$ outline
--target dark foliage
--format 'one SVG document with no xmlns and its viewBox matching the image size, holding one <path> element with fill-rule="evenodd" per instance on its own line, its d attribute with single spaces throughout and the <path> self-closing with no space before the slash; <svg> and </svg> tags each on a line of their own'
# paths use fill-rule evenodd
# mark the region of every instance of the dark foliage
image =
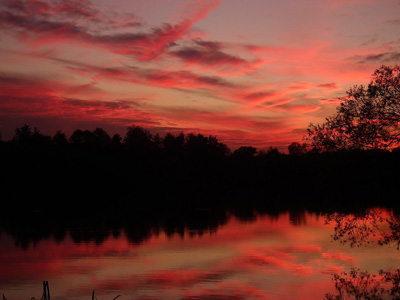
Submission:
<svg viewBox="0 0 400 300">
<path fill-rule="evenodd" d="M 170 208 L 197 208 L 251 206 L 266 207 L 320 206 L 325 208 L 354 207 L 373 205 L 397 206 L 397 183 L 399 179 L 400 151 L 364 150 L 349 150 L 332 153 L 322 153 L 304 152 L 301 144 L 292 144 L 290 155 L 280 153 L 275 147 L 262 152 L 253 147 L 242 147 L 231 153 L 228 147 L 212 136 L 206 137 L 200 134 L 178 135 L 167 134 L 163 137 L 155 135 L 140 127 L 129 127 L 124 138 L 114 134 L 112 138 L 102 129 L 98 128 L 93 131 L 76 130 L 69 139 L 60 130 L 51 138 L 26 125 L 17 129 L 14 138 L 10 141 L 0 143 L 2 207 L 12 213 L 57 211 L 63 214 L 80 214 L 148 209 L 163 211 Z"/>
<path fill-rule="evenodd" d="M 307 142 L 309 146 L 320 151 L 332 151 L 358 149 L 393 149 L 400 146 L 400 66 L 396 66 L 392 67 L 388 66 L 383 66 L 376 70 L 372 76 L 371 82 L 366 86 L 362 85 L 358 86 L 357 85 L 347 91 L 347 97 L 341 99 L 341 104 L 337 108 L 336 114 L 327 118 L 324 123 L 315 125 L 311 123 L 308 128 Z"/>
<path fill-rule="evenodd" d="M 326 294 L 325 299 L 328 300 L 349 300 L 353 299 L 358 300 L 396 300 L 400 298 L 400 270 L 398 269 L 386 271 L 381 271 L 377 274 L 372 274 L 368 272 L 353 268 L 348 272 L 344 272 L 340 274 L 334 274 L 333 279 L 338 295 Z"/>
</svg>

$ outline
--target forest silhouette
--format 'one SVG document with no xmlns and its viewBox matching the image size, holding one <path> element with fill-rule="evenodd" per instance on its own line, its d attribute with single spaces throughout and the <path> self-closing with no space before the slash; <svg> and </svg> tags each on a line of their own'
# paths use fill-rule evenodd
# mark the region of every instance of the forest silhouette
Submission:
<svg viewBox="0 0 400 300">
<path fill-rule="evenodd" d="M 213 136 L 206 137 L 201 134 L 153 135 L 147 130 L 137 126 L 128 127 L 125 137 L 117 135 L 111 136 L 100 127 L 92 131 L 75 130 L 70 137 L 59 131 L 53 137 L 44 135 L 37 129 L 25 125 L 16 129 L 12 140 L 0 142 L 0 156 L 2 168 L 1 178 L 3 206 L 10 213 L 36 212 L 41 213 L 56 211 L 60 214 L 85 214 L 103 211 L 108 213 L 127 212 L 134 210 L 197 209 L 220 207 L 234 208 L 255 206 L 272 208 L 305 207 L 309 206 L 326 208 L 355 207 L 374 205 L 396 207 L 397 203 L 397 185 L 399 177 L 400 150 L 344 150 L 332 152 L 299 151 L 298 147 L 286 154 L 279 152 L 275 147 L 261 152 L 253 147 L 245 146 L 233 151 Z"/>
</svg>

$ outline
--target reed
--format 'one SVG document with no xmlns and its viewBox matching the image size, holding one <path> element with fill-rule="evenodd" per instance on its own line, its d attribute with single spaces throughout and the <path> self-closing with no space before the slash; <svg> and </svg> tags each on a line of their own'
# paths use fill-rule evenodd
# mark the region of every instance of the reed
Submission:
<svg viewBox="0 0 400 300">
<path fill-rule="evenodd" d="M 48 281 L 43 281 L 43 292 L 42 296 L 40 300 L 51 300 L 50 297 L 50 292 L 49 285 Z M 95 292 L 93 289 L 92 296 L 92 300 L 98 300 L 96 296 L 95 298 Z M 7 300 L 7 299 L 4 294 L 2 294 L 3 300 Z M 119 295 L 112 299 L 115 300 L 121 296 Z M 36 300 L 36 298 L 34 297 L 32 297 L 31 300 Z"/>
</svg>

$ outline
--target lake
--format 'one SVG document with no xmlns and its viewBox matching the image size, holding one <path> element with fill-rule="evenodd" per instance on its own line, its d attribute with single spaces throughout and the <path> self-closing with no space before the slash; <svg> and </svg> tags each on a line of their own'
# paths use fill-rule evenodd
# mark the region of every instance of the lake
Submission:
<svg viewBox="0 0 400 300">
<path fill-rule="evenodd" d="M 142 236 L 139 228 L 111 228 L 94 226 L 85 232 L 79 229 L 68 229 L 59 234 L 24 239 L 8 227 L 1 230 L 0 241 L 0 291 L 8 300 L 40 298 L 42 294 L 42 281 L 49 281 L 51 299 L 91 299 L 93 289 L 98 300 L 111 300 L 120 295 L 119 299 L 184 299 L 188 300 L 203 299 L 233 300 L 252 299 L 352 299 L 358 295 L 376 295 L 384 299 L 397 299 L 400 262 L 400 253 L 396 246 L 398 240 L 398 217 L 387 210 L 375 209 L 359 215 L 336 214 L 332 215 L 303 211 L 268 214 L 254 214 L 250 217 L 236 217 L 228 213 L 224 220 L 213 226 L 202 225 L 201 229 L 192 226 L 161 228 L 147 227 Z"/>
</svg>

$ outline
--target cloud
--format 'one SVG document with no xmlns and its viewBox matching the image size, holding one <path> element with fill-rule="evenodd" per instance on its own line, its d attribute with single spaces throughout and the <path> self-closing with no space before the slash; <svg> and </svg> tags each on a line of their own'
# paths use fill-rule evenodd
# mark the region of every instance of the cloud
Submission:
<svg viewBox="0 0 400 300">
<path fill-rule="evenodd" d="M 184 70 L 172 71 L 156 69 L 133 67 L 135 66 L 111 67 L 101 67 L 65 60 L 55 59 L 59 62 L 68 66 L 69 70 L 77 72 L 77 73 L 90 75 L 96 82 L 102 78 L 107 79 L 116 80 L 166 88 L 186 89 L 209 88 L 236 88 L 238 86 L 219 76 L 200 75 L 193 72 Z"/>
<path fill-rule="evenodd" d="M 313 105 L 279 105 L 281 106 L 276 106 L 276 108 L 274 109 L 280 110 L 292 112 L 298 114 L 302 114 L 309 113 L 317 111 L 321 109 L 319 106 Z"/>
<path fill-rule="evenodd" d="M 140 23 L 131 21 L 120 24 L 110 20 L 104 13 L 99 17 L 100 12 L 91 9 L 90 2 L 84 1 L 76 1 L 56 2 L 60 5 L 55 5 L 50 2 L 27 1 L 19 0 L 15 2 L 7 0 L 6 4 L 0 11 L 0 26 L 18 34 L 23 34 L 24 38 L 40 44 L 52 43 L 58 40 L 71 40 L 108 48 L 112 52 L 133 56 L 139 60 L 145 61 L 154 59 L 164 54 L 167 49 L 184 36 L 191 29 L 192 25 L 207 16 L 209 12 L 219 5 L 219 1 L 198 3 L 191 7 L 192 11 L 184 20 L 174 24 L 165 23 L 161 26 L 153 29 L 149 32 L 115 32 L 107 34 L 98 33 L 92 28 L 118 28 L 130 25 L 135 27 Z M 84 17 L 86 22 L 74 23 L 70 16 Z"/>
<path fill-rule="evenodd" d="M 327 83 L 323 84 L 319 84 L 315 86 L 318 88 L 329 89 L 338 89 L 338 85 L 335 83 Z"/>
<path fill-rule="evenodd" d="M 358 63 L 362 64 L 365 63 L 371 62 L 376 63 L 376 62 L 381 63 L 397 63 L 400 59 L 400 51 L 387 51 L 389 52 L 384 52 L 380 53 L 372 54 L 361 56 L 354 56 L 353 58 L 358 60 Z"/>
<path fill-rule="evenodd" d="M 170 50 L 169 54 L 183 61 L 189 65 L 196 65 L 208 70 L 218 71 L 227 72 L 231 72 L 233 75 L 253 71 L 265 62 L 259 59 L 247 60 L 240 57 L 240 56 L 227 53 L 224 49 L 231 48 L 230 45 L 221 42 L 205 41 L 197 39 L 195 40 L 191 40 L 188 45 L 182 46 L 175 50 Z"/>
<path fill-rule="evenodd" d="M 328 99 L 320 99 L 319 102 L 320 103 L 327 106 L 333 107 L 337 107 L 340 103 L 341 102 L 340 98 L 332 98 Z"/>
<path fill-rule="evenodd" d="M 252 92 L 244 94 L 241 97 L 246 100 L 255 101 L 259 102 L 260 101 L 264 102 L 270 100 L 268 99 L 273 99 L 280 94 L 276 91 L 260 91 L 256 92 Z"/>
<path fill-rule="evenodd" d="M 285 247 L 279 248 L 278 249 L 287 253 L 320 253 L 322 249 L 320 248 L 322 247 L 315 245 L 305 244 L 303 245 L 293 245 Z"/>
<path fill-rule="evenodd" d="M 71 120 L 79 120 L 83 119 L 87 121 L 102 122 L 114 124 L 118 124 L 122 126 L 128 126 L 133 123 L 145 125 L 150 124 L 154 126 L 159 124 L 153 115 L 140 109 L 136 106 L 136 102 L 132 102 L 127 100 L 116 100 L 112 102 L 106 101 L 71 99 L 53 96 L 44 96 L 30 97 L 0 96 L 0 108 L 2 113 L 10 115 L 17 115 L 25 117 L 48 118 L 53 118 L 55 117 L 63 119 L 67 122 L 71 122 Z"/>
<path fill-rule="evenodd" d="M 97 16 L 99 12 L 91 7 L 91 3 L 86 0 L 64 0 L 42 1 L 36 0 L 32 1 L 16 0 L 4 0 L 2 4 L 7 10 L 16 14 L 27 15 L 35 17 L 39 16 L 43 16 L 50 17 L 56 15 L 61 15 L 69 17 L 74 17 L 93 18 Z"/>
<path fill-rule="evenodd" d="M 386 23 L 395 25 L 399 25 L 400 23 L 400 18 L 398 19 L 393 19 L 386 21 Z"/>
<path fill-rule="evenodd" d="M 340 252 L 336 252 L 334 253 L 322 253 L 322 257 L 328 259 L 338 260 L 341 261 L 346 262 L 352 265 L 356 264 L 358 261 L 358 259 L 345 254 Z"/>
<path fill-rule="evenodd" d="M 240 58 L 236 56 L 230 55 L 221 51 L 213 49 L 205 49 L 190 47 L 185 47 L 179 50 L 169 52 L 170 53 L 186 62 L 190 63 L 194 63 L 202 65 L 212 66 L 235 67 L 239 67 L 248 64 L 245 60 Z"/>
</svg>

